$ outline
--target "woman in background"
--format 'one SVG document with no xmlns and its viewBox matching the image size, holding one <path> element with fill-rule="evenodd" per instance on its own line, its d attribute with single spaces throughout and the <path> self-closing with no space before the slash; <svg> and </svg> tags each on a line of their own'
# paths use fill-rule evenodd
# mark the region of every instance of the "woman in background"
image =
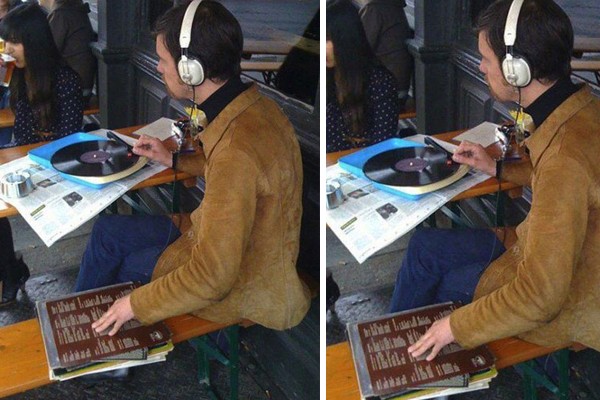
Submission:
<svg viewBox="0 0 600 400">
<path fill-rule="evenodd" d="M 83 118 L 82 93 L 80 79 L 76 72 L 64 63 L 55 45 L 46 14 L 37 3 L 28 3 L 12 9 L 0 22 L 0 35 L 5 41 L 5 52 L 15 58 L 15 68 L 10 85 L 10 104 L 15 114 L 14 139 L 8 146 L 22 145 L 57 139 L 81 129 Z M 0 218 L 0 279 L 2 280 L 0 305 L 4 305 L 15 300 L 19 288 L 23 288 L 30 274 L 27 266 L 20 255 L 15 253 L 10 225 L 7 218 Z"/>
<path fill-rule="evenodd" d="M 87 107 L 94 87 L 97 65 L 96 59 L 91 50 L 90 43 L 95 40 L 95 35 L 88 15 L 90 11 L 89 4 L 79 0 L 39 0 L 40 4 L 49 11 L 48 20 L 56 45 L 65 62 L 79 74 L 82 80 L 82 85 L 84 101 L 84 107 Z"/>
<path fill-rule="evenodd" d="M 397 132 L 400 107 L 398 96 L 398 84 L 392 74 L 384 67 L 379 64 L 368 42 L 357 10 L 349 0 L 335 0 L 328 3 L 326 11 L 326 63 L 327 69 L 326 148 L 328 153 L 355 147 L 364 147 L 395 136 Z"/>
<path fill-rule="evenodd" d="M 0 21 L 7 15 L 10 10 L 17 6 L 22 4 L 22 0 L 0 0 Z M 0 85 L 0 109 L 4 109 L 9 107 L 9 97 L 10 93 L 8 87 Z M 0 147 L 10 142 L 12 138 L 12 127 L 0 128 Z M 4 42 L 2 42 L 0 52 L 4 52 Z"/>
</svg>

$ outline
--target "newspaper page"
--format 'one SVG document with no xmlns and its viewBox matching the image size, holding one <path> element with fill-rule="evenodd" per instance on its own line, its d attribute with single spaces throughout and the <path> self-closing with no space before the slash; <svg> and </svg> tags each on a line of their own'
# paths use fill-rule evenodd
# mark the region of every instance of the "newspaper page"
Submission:
<svg viewBox="0 0 600 400">
<path fill-rule="evenodd" d="M 125 178 L 108 184 L 100 189 L 89 187 L 64 179 L 57 171 L 44 168 L 26 156 L 0 166 L 0 177 L 12 172 L 28 171 L 36 188 L 27 196 L 20 198 L 4 198 L 0 193 L 0 199 L 14 206 L 45 244 L 49 247 L 65 235 L 74 230 L 95 216 L 137 184 L 166 169 L 162 164 L 150 161 L 140 170 Z"/>
<path fill-rule="evenodd" d="M 377 189 L 373 186 L 371 181 L 354 176 L 337 165 L 326 168 L 326 180 L 334 179 L 340 183 L 345 199 L 342 205 L 326 212 L 326 223 L 360 264 L 374 253 L 390 244 L 417 226 L 455 196 L 475 185 L 489 178 L 485 173 L 472 171 L 459 181 L 443 189 L 425 195 L 416 200 L 412 200 Z"/>
</svg>

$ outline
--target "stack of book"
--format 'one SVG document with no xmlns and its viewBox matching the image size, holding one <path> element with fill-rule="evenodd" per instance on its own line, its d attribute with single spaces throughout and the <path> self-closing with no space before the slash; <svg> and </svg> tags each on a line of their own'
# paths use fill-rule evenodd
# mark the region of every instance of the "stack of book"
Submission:
<svg viewBox="0 0 600 400">
<path fill-rule="evenodd" d="M 498 374 L 494 366 L 494 357 L 484 345 L 467 351 L 455 343 L 445 346 L 431 362 L 425 360 L 426 354 L 416 359 L 409 354 L 407 349 L 419 339 L 435 321 L 444 318 L 459 306 L 450 302 L 397 313 L 385 315 L 374 319 L 348 324 L 347 329 L 362 398 L 367 399 L 424 399 L 488 388 L 490 380 Z"/>
<path fill-rule="evenodd" d="M 130 282 L 64 296 L 49 300 L 37 302 L 36 306 L 49 367 L 50 380 L 65 380 L 85 375 L 122 368 L 152 363 L 166 360 L 166 356 L 173 348 L 170 331 L 163 322 L 147 326 L 141 325 L 137 320 L 131 320 L 124 324 L 114 336 L 108 336 L 108 331 L 99 333 L 91 328 L 92 323 L 100 318 L 116 300 L 129 294 L 138 285 Z"/>
</svg>

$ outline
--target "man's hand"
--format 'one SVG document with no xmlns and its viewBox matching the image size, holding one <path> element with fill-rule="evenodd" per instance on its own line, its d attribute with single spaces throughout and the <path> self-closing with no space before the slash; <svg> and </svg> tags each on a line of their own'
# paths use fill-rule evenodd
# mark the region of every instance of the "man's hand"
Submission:
<svg viewBox="0 0 600 400">
<path fill-rule="evenodd" d="M 452 157 L 455 162 L 468 165 L 485 173 L 491 176 L 496 176 L 496 162 L 490 157 L 482 146 L 465 140 L 461 142 L 461 143 L 455 151 L 453 157 Z"/>
<path fill-rule="evenodd" d="M 156 161 L 168 167 L 172 167 L 172 154 L 158 138 L 151 137 L 142 134 L 133 147 L 133 153 Z"/>
<path fill-rule="evenodd" d="M 113 336 L 124 323 L 134 318 L 130 300 L 130 294 L 117 300 L 101 318 L 100 318 L 92 324 L 92 328 L 98 333 L 102 332 L 109 328 L 112 324 L 113 326 L 108 335 Z"/>
<path fill-rule="evenodd" d="M 433 348 L 426 358 L 427 361 L 432 361 L 443 347 L 448 344 L 454 342 L 454 337 L 451 330 L 450 323 L 450 317 L 448 316 L 440 320 L 436 321 L 418 341 L 408 348 L 408 351 L 412 357 L 417 358 L 423 354 L 429 349 Z"/>
</svg>

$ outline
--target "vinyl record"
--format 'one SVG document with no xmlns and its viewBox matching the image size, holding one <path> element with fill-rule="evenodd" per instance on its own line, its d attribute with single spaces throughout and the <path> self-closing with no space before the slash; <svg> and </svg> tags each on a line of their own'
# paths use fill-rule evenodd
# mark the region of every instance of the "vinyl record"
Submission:
<svg viewBox="0 0 600 400">
<path fill-rule="evenodd" d="M 119 173 L 133 166 L 138 161 L 139 156 L 129 153 L 127 147 L 112 141 L 102 140 L 96 141 L 88 141 L 71 144 L 56 151 L 51 159 L 52 166 L 59 171 L 71 175 L 85 177 L 100 177 L 107 176 Z"/>
<path fill-rule="evenodd" d="M 446 153 L 437 150 L 430 147 L 405 147 L 386 151 L 372 157 L 364 164 L 363 169 L 364 174 L 373 181 L 387 185 L 407 187 L 422 186 L 431 184 L 447 178 L 456 172 L 460 168 L 460 164 L 455 163 L 448 159 Z"/>
</svg>

